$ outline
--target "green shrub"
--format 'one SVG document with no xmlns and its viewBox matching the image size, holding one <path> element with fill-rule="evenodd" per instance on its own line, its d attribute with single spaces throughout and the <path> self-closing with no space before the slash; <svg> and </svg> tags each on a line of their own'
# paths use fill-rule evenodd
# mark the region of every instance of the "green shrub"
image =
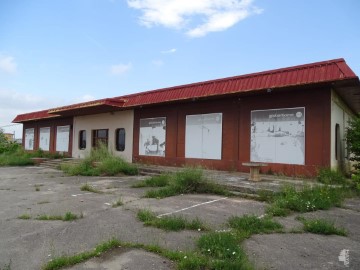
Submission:
<svg viewBox="0 0 360 270">
<path fill-rule="evenodd" d="M 324 219 L 306 219 L 302 217 L 298 217 L 297 220 L 300 220 L 304 225 L 304 230 L 311 233 L 327 235 L 335 235 L 346 236 L 347 234 L 346 230 L 343 228 L 338 228 L 333 224 L 335 223 Z"/>
<path fill-rule="evenodd" d="M 324 168 L 320 169 L 317 176 L 317 180 L 322 183 L 327 184 L 344 184 L 346 183 L 346 179 L 343 174 L 339 171 L 337 170 L 333 170 L 329 168 Z"/>
<path fill-rule="evenodd" d="M 240 231 L 244 231 L 250 233 L 248 234 L 269 233 L 276 232 L 280 231 L 283 227 L 282 225 L 277 222 L 274 221 L 269 217 L 260 218 L 254 215 L 245 215 L 241 217 L 239 217 L 235 216 L 230 218 L 228 221 L 230 227 Z"/>
</svg>

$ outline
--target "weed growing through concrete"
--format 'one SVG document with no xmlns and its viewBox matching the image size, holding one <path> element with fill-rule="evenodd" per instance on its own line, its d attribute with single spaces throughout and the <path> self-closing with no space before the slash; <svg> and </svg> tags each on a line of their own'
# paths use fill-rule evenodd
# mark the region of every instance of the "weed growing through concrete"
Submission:
<svg viewBox="0 0 360 270">
<path fill-rule="evenodd" d="M 231 228 L 251 234 L 268 233 L 279 232 L 282 230 L 283 226 L 279 223 L 275 221 L 272 220 L 271 217 L 267 216 L 262 218 L 260 218 L 254 215 L 245 215 L 241 217 L 234 216 L 230 218 L 229 217 L 228 223 Z"/>
<path fill-rule="evenodd" d="M 304 224 L 304 230 L 311 233 L 327 235 L 334 235 L 347 236 L 347 231 L 343 228 L 339 228 L 334 225 L 334 222 L 323 219 L 308 219 L 299 216 L 299 217 L 295 218 L 300 221 Z"/>
<path fill-rule="evenodd" d="M 189 221 L 183 217 L 179 216 L 171 216 L 157 217 L 154 213 L 149 210 L 139 210 L 137 216 L 140 221 L 144 222 L 144 225 L 151 226 L 169 231 L 178 231 L 187 229 L 190 230 L 196 230 L 201 231 L 208 230 L 207 226 L 204 225 L 202 221 L 197 218 L 193 220 Z"/>
<path fill-rule="evenodd" d="M 179 263 L 179 268 L 182 269 L 253 269 L 253 266 L 250 264 L 244 251 L 240 245 L 240 242 L 245 238 L 240 234 L 235 233 L 237 232 L 213 232 L 204 235 L 200 237 L 197 243 L 197 246 L 201 254 L 205 259 L 201 260 L 197 259 L 197 260 L 192 259 L 191 261 L 183 261 Z"/>
<path fill-rule="evenodd" d="M 301 190 L 297 191 L 294 186 L 284 186 L 281 192 L 277 194 L 270 200 L 271 204 L 266 210 L 267 214 L 275 216 L 284 216 L 289 215 L 290 211 L 301 212 L 309 212 L 321 209 L 322 210 L 326 210 L 330 208 L 335 206 L 339 207 L 343 201 L 345 197 L 346 193 L 344 189 L 340 188 L 336 188 L 329 186 L 318 186 L 312 187 L 304 186 Z"/>
<path fill-rule="evenodd" d="M 24 214 L 22 215 L 21 215 L 17 218 L 20 219 L 26 220 L 31 219 L 31 216 L 28 214 Z"/>
<path fill-rule="evenodd" d="M 201 169 L 188 168 L 171 174 L 167 174 L 160 176 L 155 176 L 149 179 L 139 183 L 135 185 L 135 187 L 150 186 L 159 186 L 162 188 L 147 191 L 144 197 L 153 198 L 161 198 L 173 196 L 181 194 L 194 193 L 206 193 L 222 195 L 228 195 L 229 193 L 225 188 L 205 178 Z"/>
<path fill-rule="evenodd" d="M 114 208 L 124 205 L 124 204 L 121 198 L 120 197 L 117 201 L 112 204 L 113 209 Z"/>
<path fill-rule="evenodd" d="M 80 189 L 82 191 L 86 191 L 96 193 L 102 193 L 101 191 L 95 188 L 87 183 L 83 185 L 82 185 Z"/>
<path fill-rule="evenodd" d="M 82 213 L 80 216 L 80 217 L 75 214 L 74 214 L 71 212 L 66 212 L 64 216 L 58 215 L 41 215 L 35 218 L 36 220 L 49 221 L 59 220 L 64 221 L 71 221 L 76 220 L 83 217 Z"/>
</svg>

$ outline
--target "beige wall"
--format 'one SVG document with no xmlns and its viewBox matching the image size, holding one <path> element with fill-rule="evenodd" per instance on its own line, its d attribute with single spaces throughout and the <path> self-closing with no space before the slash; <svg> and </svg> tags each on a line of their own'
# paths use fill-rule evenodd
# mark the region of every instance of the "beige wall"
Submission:
<svg viewBox="0 0 360 270">
<path fill-rule="evenodd" d="M 342 169 L 347 172 L 349 172 L 351 164 L 348 159 L 348 155 L 346 147 L 345 135 L 349 120 L 351 120 L 354 116 L 354 115 L 347 105 L 346 105 L 336 93 L 335 91 L 332 91 L 331 98 L 331 167 L 334 169 Z M 336 124 L 339 124 L 340 130 L 340 136 L 339 140 L 340 146 L 340 151 L 338 154 L 338 160 L 336 157 Z"/>
<path fill-rule="evenodd" d="M 92 145 L 92 130 L 101 129 L 109 129 L 109 150 L 113 152 L 115 155 L 120 156 L 130 162 L 132 161 L 133 129 L 134 113 L 132 109 L 127 111 L 122 111 L 92 115 L 80 116 L 74 117 L 74 122 L 73 124 L 74 128 L 73 153 L 73 157 L 78 158 L 83 158 L 87 156 L 90 152 Z M 125 128 L 125 150 L 122 152 L 115 150 L 115 130 L 119 128 Z M 79 134 L 80 130 L 86 130 L 86 149 L 82 150 L 79 149 Z"/>
</svg>

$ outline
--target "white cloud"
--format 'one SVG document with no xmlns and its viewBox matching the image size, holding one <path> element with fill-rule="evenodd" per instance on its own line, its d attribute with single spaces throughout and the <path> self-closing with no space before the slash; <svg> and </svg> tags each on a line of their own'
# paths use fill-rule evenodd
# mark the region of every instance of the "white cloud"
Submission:
<svg viewBox="0 0 360 270">
<path fill-rule="evenodd" d="M 17 64 L 12 56 L 0 55 L 0 71 L 2 71 L 8 73 L 16 73 L 17 69 Z"/>
<path fill-rule="evenodd" d="M 172 48 L 172 49 L 161 51 L 161 53 L 165 54 L 169 54 L 174 53 L 178 50 L 176 48 Z"/>
<path fill-rule="evenodd" d="M 139 19 L 140 23 L 148 27 L 159 25 L 170 28 L 177 29 L 184 29 L 189 37 L 199 37 L 204 36 L 210 32 L 223 31 L 233 26 L 239 22 L 254 14 L 260 14 L 262 10 L 253 5 L 254 0 L 167 0 L 127 0 L 128 6 L 135 9 L 141 10 L 142 14 Z"/>
<path fill-rule="evenodd" d="M 113 75 L 121 75 L 125 73 L 131 69 L 132 68 L 132 64 L 130 63 L 126 64 L 122 64 L 112 65 L 110 68 L 110 73 Z"/>
</svg>

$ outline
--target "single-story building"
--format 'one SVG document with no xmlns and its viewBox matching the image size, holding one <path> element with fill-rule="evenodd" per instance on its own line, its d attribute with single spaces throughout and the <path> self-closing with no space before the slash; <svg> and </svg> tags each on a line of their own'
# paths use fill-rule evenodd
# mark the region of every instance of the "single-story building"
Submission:
<svg viewBox="0 0 360 270">
<path fill-rule="evenodd" d="M 336 59 L 327 61 L 214 80 L 178 86 L 87 102 L 19 115 L 12 122 L 23 123 L 23 145 L 25 150 L 32 151 L 40 148 L 45 151 L 62 153 L 77 158 L 83 158 L 100 142 L 105 143 L 114 154 L 133 162 L 176 166 L 189 165 L 201 165 L 212 169 L 241 171 L 248 172 L 249 168 L 242 164 L 246 162 L 263 162 L 269 165 L 263 168 L 263 172 L 275 172 L 287 175 L 301 175 L 314 176 L 320 167 L 330 167 L 348 170 L 350 165 L 344 139 L 344 134 L 349 121 L 360 112 L 360 80 L 343 59 Z"/>
</svg>

